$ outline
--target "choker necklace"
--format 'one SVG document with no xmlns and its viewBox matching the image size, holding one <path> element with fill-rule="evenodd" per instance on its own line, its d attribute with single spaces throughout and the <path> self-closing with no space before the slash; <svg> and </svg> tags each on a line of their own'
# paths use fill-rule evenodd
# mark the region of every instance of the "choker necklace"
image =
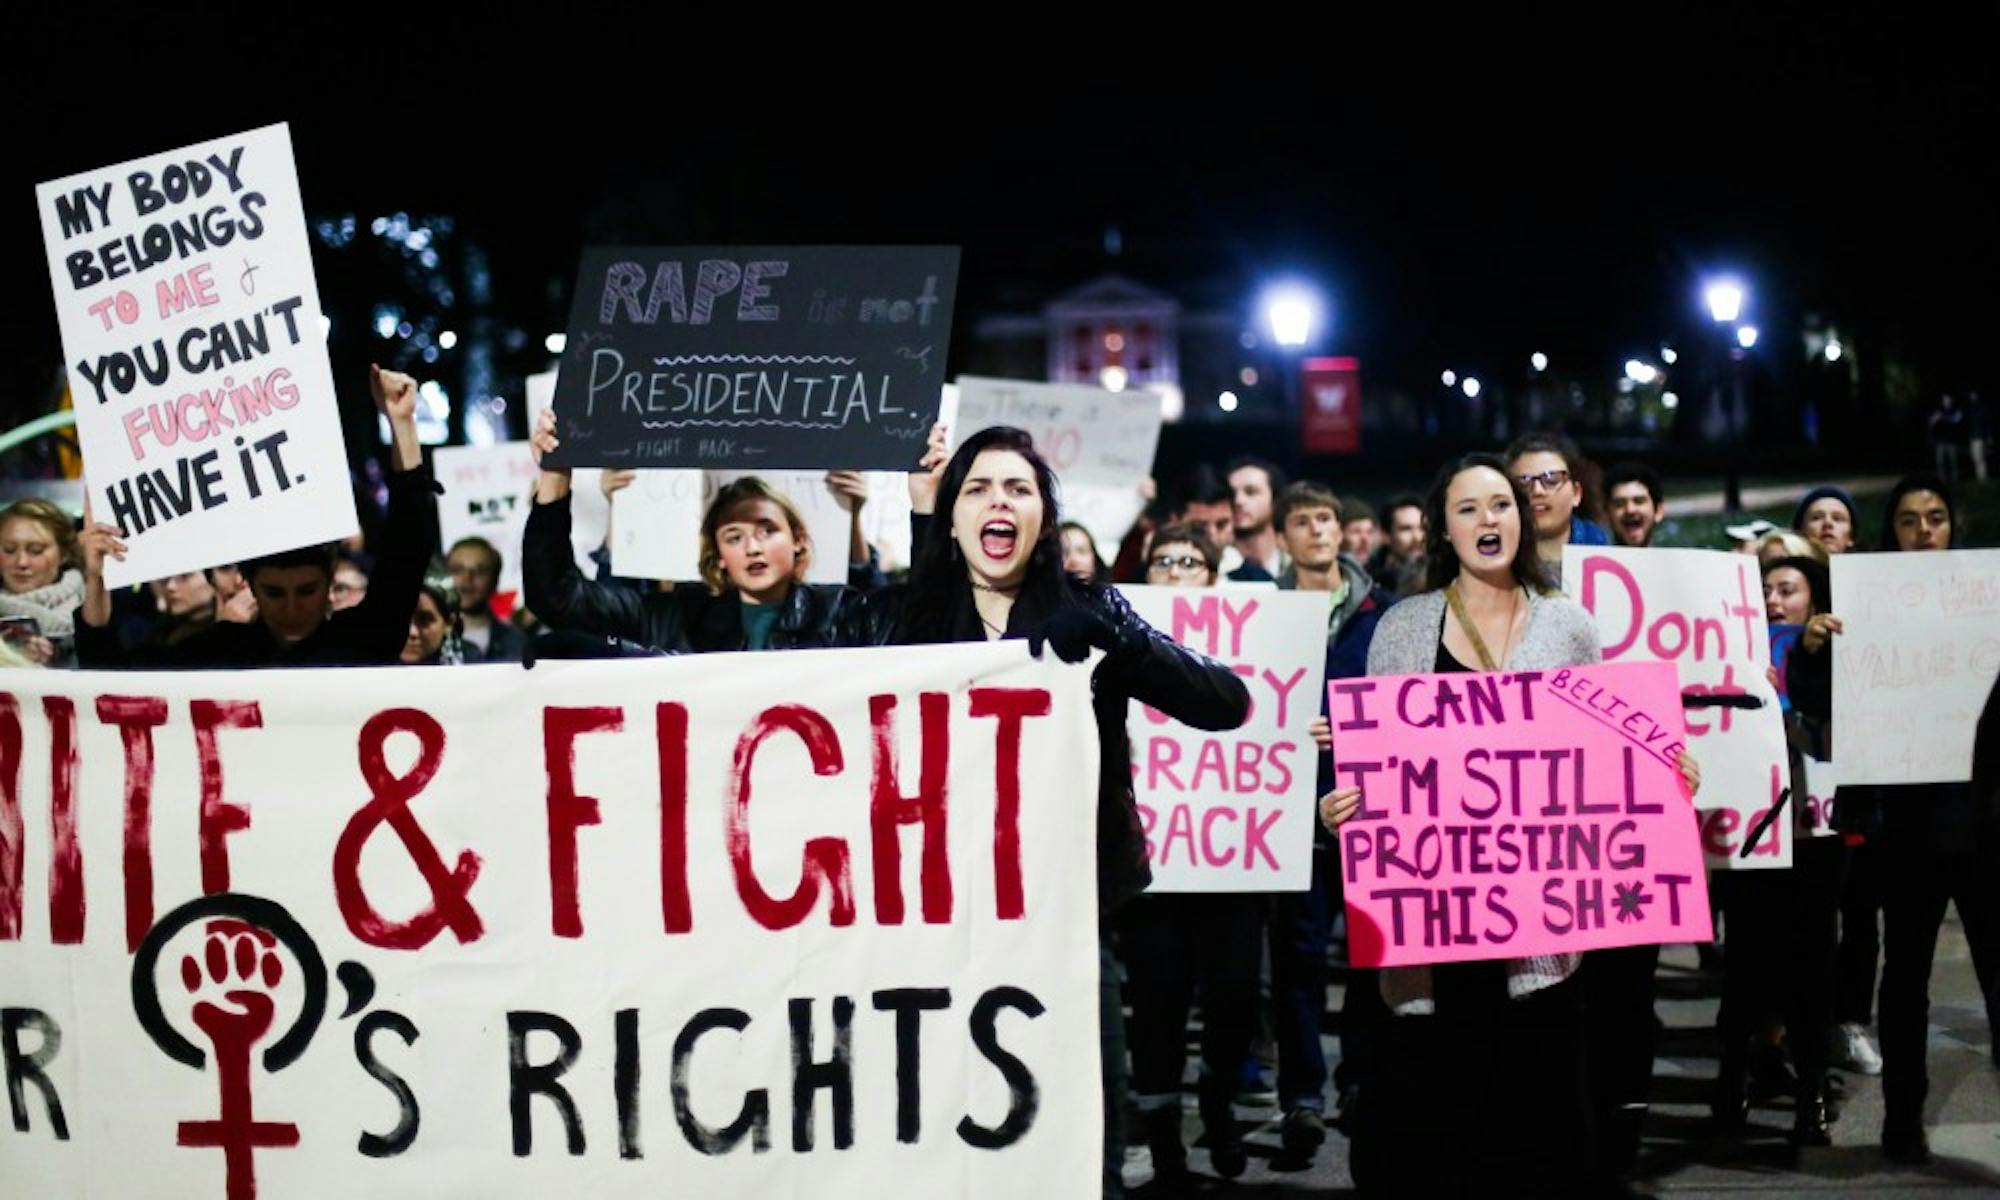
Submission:
<svg viewBox="0 0 2000 1200">
<path fill-rule="evenodd" d="M 1014 596 L 1020 589 L 1021 585 L 1017 584 L 1004 588 L 991 586 L 973 576 L 970 580 L 971 587 L 977 591 L 982 591 L 1005 596 Z"/>
</svg>

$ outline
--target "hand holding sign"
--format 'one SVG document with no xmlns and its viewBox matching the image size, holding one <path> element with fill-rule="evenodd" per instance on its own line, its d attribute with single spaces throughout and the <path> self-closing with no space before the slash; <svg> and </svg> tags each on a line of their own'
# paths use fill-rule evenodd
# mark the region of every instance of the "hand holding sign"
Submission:
<svg viewBox="0 0 2000 1200">
<path fill-rule="evenodd" d="M 908 488 L 913 512 L 920 515 L 933 514 L 944 467 L 948 463 L 951 452 L 948 442 L 949 429 L 940 421 L 931 427 L 924 452 L 919 461 L 919 469 L 908 474 Z"/>
</svg>

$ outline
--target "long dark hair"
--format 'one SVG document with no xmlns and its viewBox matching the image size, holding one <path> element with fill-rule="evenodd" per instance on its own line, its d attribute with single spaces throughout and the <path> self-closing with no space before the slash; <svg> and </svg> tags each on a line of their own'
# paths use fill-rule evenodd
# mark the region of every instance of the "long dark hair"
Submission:
<svg viewBox="0 0 2000 1200">
<path fill-rule="evenodd" d="M 1881 549 L 1887 551 L 1897 551 L 1901 548 L 1897 536 L 1897 510 L 1903 497 L 1918 491 L 1930 491 L 1941 497 L 1951 523 L 1951 533 L 1947 543 L 1948 549 L 1960 545 L 1960 529 L 1955 500 L 1949 487 L 1939 476 L 1925 472 L 1908 474 L 1898 481 L 1890 493 L 1886 506 Z"/>
<path fill-rule="evenodd" d="M 1538 555 L 1529 500 L 1524 486 L 1509 472 L 1505 462 L 1494 454 L 1479 452 L 1465 455 L 1446 465 L 1436 477 L 1423 504 L 1426 521 L 1426 591 L 1442 590 L 1460 574 L 1461 566 L 1455 548 L 1451 545 L 1446 528 L 1446 494 L 1453 479 L 1467 470 L 1485 468 L 1497 472 L 1507 483 L 1515 505 L 1519 530 L 1516 552 L 1510 565 L 1514 579 L 1532 594 L 1545 594 L 1555 590 L 1552 579 Z"/>
<path fill-rule="evenodd" d="M 975 607 L 967 568 L 951 532 L 952 511 L 976 457 L 988 449 L 1011 451 L 1022 456 L 1031 466 L 1043 506 L 1042 522 L 1015 605 L 1023 618 L 1039 619 L 1074 601 L 1063 569 L 1059 530 L 1061 522 L 1055 472 L 1035 448 L 1030 434 L 1018 428 L 997 425 L 973 434 L 954 452 L 941 477 L 933 516 L 915 553 L 895 639 L 899 643 L 926 643 L 982 639 L 983 627 Z"/>
</svg>

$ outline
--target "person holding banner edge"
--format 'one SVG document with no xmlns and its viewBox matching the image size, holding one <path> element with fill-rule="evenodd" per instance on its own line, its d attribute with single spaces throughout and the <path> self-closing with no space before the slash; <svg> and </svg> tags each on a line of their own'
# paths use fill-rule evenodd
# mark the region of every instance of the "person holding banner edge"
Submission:
<svg viewBox="0 0 2000 1200">
<path fill-rule="evenodd" d="M 335 613 L 330 602 L 336 547 L 330 544 L 283 551 L 242 564 L 242 573 L 257 600 L 257 619 L 249 624 L 224 620 L 176 645 L 131 649 L 121 646 L 111 623 L 113 606 L 102 575 L 104 557 L 123 558 L 126 548 L 116 527 L 92 521 L 88 510 L 82 536 L 86 585 L 77 623 L 79 662 L 90 668 L 258 668 L 393 664 L 403 651 L 425 572 L 437 543 L 433 487 L 416 430 L 417 383 L 408 375 L 371 366 L 370 387 L 376 406 L 388 420 L 392 435 L 389 501 L 374 577 L 363 602 Z"/>
<path fill-rule="evenodd" d="M 1546 1194 L 1583 1194 L 1595 1187 L 1583 1001 L 1576 975 L 1581 956 L 1565 954 L 1381 971 L 1382 997 L 1395 1015 L 1384 1027 L 1379 1065 L 1354 1114 L 1352 1170 L 1366 1194 L 1485 1194 L 1531 1190 Z M 1441 471 L 1426 501 L 1429 591 L 1399 603 L 1378 624 L 1367 661 L 1370 676 L 1477 670 L 1534 670 L 1595 663 L 1603 657 L 1595 626 L 1586 611 L 1554 590 L 1524 514 L 1531 511 L 1527 489 L 1498 457 L 1481 453 L 1462 457 Z M 1343 787 L 1320 797 L 1320 819 L 1332 831 L 1355 815 L 1360 789 Z M 1690 793 L 1699 787 L 1699 766 L 1684 751 L 1680 770 Z"/>
<path fill-rule="evenodd" d="M 1237 729 L 1248 717 L 1249 693 L 1242 680 L 1226 667 L 1184 648 L 1144 623 L 1112 587 L 1073 580 L 1062 569 L 1056 477 L 1026 432 L 1001 425 L 977 431 L 947 457 L 944 426 L 935 426 L 919 469 L 910 473 L 914 564 L 908 582 L 870 593 L 842 615 L 840 645 L 902 645 L 1023 638 L 1038 657 L 1045 645 L 1065 662 L 1082 662 L 1094 648 L 1106 655 L 1095 669 L 1093 706 L 1099 743 L 1097 838 L 1100 951 L 1100 1046 L 1105 1102 L 1104 1195 L 1121 1196 L 1124 1033 L 1108 916 L 1146 887 L 1151 877 L 1132 790 L 1127 720 L 1129 701 L 1136 700 L 1196 729 Z M 1234 1079 L 1226 1076 L 1202 1099 L 1212 1132 L 1225 1139 L 1210 1146 L 1218 1171 L 1247 1167 L 1232 1121 L 1224 1119 Z"/>
</svg>

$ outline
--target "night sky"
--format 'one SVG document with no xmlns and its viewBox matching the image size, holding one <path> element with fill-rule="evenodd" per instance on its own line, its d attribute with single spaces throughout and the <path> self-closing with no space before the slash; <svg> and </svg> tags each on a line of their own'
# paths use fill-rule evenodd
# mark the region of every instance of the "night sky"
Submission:
<svg viewBox="0 0 2000 1200">
<path fill-rule="evenodd" d="M 490 254 L 499 315 L 534 335 L 562 327 L 577 250 L 588 241 L 684 243 L 944 242 L 965 246 L 958 331 L 989 312 L 1023 312 L 1109 269 L 1206 305 L 1250 302 L 1243 282 L 1290 273 L 1317 280 L 1334 305 L 1330 350 L 1360 354 L 1371 377 L 1409 383 L 1449 365 L 1517 370 L 1531 349 L 1610 378 L 1624 358 L 1700 328 L 1699 279 L 1726 267 L 1749 282 L 1758 321 L 1775 333 L 1816 311 L 1851 331 L 1863 353 L 1890 351 L 1918 367 L 1927 391 L 1992 381 L 2000 240 L 1995 231 L 2000 123 L 1990 58 L 1993 6 L 1929 25 L 1816 5 L 1747 18 L 1727 8 L 1620 9 L 1617 26 L 1552 17 L 1472 29 L 1443 16 L 1412 27 L 1229 31 L 1151 49 L 1128 33 L 1060 35 L 1026 19 L 1003 47 L 948 35 L 886 55 L 764 53 L 718 33 L 713 62 L 698 62 L 705 33 L 612 35 L 516 42 L 414 18 L 392 29 L 215 22 L 197 55 L 162 53 L 191 35 L 167 25 L 15 28 L 25 107 L 11 123 L 9 250 L 25 284 L 4 314 L 8 424 L 34 415 L 33 383 L 60 356 L 33 202 L 34 182 L 278 120 L 291 121 L 306 204 L 315 215 L 447 212 Z M 378 298 L 331 292 L 322 273 L 323 302 L 337 321 Z M 1122 255 L 1105 254 L 1108 226 L 1122 234 Z"/>
</svg>

